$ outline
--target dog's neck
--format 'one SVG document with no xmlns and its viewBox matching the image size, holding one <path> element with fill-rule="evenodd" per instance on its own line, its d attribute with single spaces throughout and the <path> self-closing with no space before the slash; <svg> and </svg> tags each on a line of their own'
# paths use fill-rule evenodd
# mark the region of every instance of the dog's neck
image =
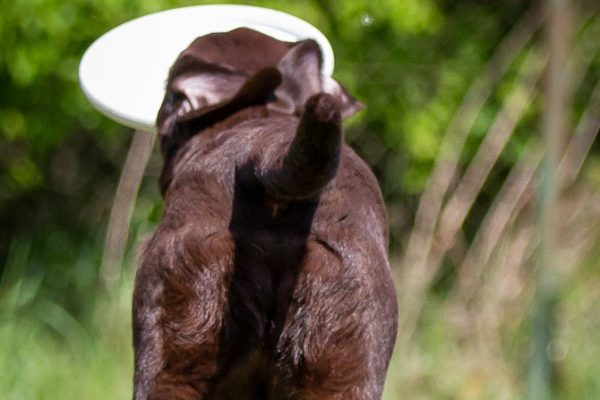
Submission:
<svg viewBox="0 0 600 400">
<path fill-rule="evenodd" d="M 201 136 L 204 141 L 208 142 L 220 132 L 230 129 L 241 123 L 251 120 L 275 117 L 286 117 L 293 118 L 294 116 L 269 110 L 265 104 L 260 104 L 243 108 L 231 114 L 226 117 L 211 124 L 202 125 L 202 123 L 196 125 L 192 131 L 184 135 L 185 139 L 178 143 L 175 148 L 171 148 L 169 151 L 165 152 L 163 147 L 164 164 L 162 172 L 159 180 L 161 192 L 164 196 L 172 180 L 172 169 L 179 152 L 189 140 L 196 136 Z"/>
<path fill-rule="evenodd" d="M 235 112 L 224 119 L 217 122 L 201 131 L 195 134 L 210 137 L 219 132 L 232 128 L 241 123 L 249 120 L 266 118 L 281 114 L 268 110 L 266 106 L 261 104 L 261 105 L 250 106 Z"/>
</svg>

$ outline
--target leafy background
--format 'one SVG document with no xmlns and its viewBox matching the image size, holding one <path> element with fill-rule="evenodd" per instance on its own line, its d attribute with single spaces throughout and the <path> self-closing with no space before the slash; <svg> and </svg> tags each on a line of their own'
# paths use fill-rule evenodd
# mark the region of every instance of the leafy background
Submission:
<svg viewBox="0 0 600 400">
<path fill-rule="evenodd" d="M 400 297 L 401 332 L 386 386 L 385 399 L 514 399 L 531 396 L 530 374 L 536 339 L 532 333 L 536 312 L 536 189 L 543 128 L 544 43 L 542 3 L 524 1 L 381 0 L 344 2 L 320 0 L 276 1 L 245 1 L 294 14 L 319 27 L 331 41 L 336 54 L 335 77 L 368 107 L 347 123 L 346 139 L 376 171 L 387 203 L 392 235 L 391 254 Z M 129 398 L 131 394 L 130 302 L 137 244 L 158 223 L 162 205 L 156 182 L 161 160 L 156 151 L 150 159 L 132 218 L 127 251 L 120 278 L 109 285 L 102 279 L 100 265 L 110 209 L 132 133 L 95 112 L 78 88 L 77 69 L 82 53 L 98 36 L 117 25 L 144 14 L 202 2 L 155 0 L 68 0 L 1 0 L 0 30 L 0 340 L 0 399 Z M 577 1 L 572 20 L 570 138 L 589 138 L 578 154 L 582 167 L 566 179 L 556 211 L 561 221 L 554 292 L 555 302 L 552 339 L 545 350 L 551 366 L 551 398 L 594 399 L 600 391 L 600 371 L 595 367 L 600 351 L 596 333 L 600 327 L 600 273 L 598 262 L 599 227 L 600 149 L 594 140 L 600 118 L 598 35 L 600 26 L 596 1 Z M 423 195 L 443 186 L 439 210 Z M 469 169 L 483 174 L 471 192 Z M 426 217 L 428 209 L 435 220 L 428 234 Z M 520 193 L 516 188 L 529 176 L 531 180 Z M 436 181 L 435 170 L 451 173 Z M 464 145 L 455 143 L 464 131 Z M 493 160 L 489 170 L 484 169 L 486 160 Z"/>
</svg>

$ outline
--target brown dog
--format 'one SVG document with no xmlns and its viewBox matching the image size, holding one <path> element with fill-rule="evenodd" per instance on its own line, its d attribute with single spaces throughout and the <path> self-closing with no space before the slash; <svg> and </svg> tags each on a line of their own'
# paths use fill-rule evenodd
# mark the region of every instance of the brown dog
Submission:
<svg viewBox="0 0 600 400">
<path fill-rule="evenodd" d="M 293 43 L 281 42 L 246 28 L 199 38 L 180 55 L 170 71 L 166 95 L 157 122 L 165 163 L 160 182 L 167 206 L 158 229 L 142 250 L 134 296 L 135 399 L 379 399 L 396 333 L 397 305 L 387 257 L 387 226 L 382 196 L 372 172 L 342 140 L 341 120 L 362 107 L 333 80 L 320 74 L 321 55 L 316 42 L 309 40 Z"/>
</svg>

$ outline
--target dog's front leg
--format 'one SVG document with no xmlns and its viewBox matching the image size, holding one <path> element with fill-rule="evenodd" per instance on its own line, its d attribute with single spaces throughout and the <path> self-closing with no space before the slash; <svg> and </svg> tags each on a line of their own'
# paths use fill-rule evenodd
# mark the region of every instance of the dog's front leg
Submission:
<svg viewBox="0 0 600 400">
<path fill-rule="evenodd" d="M 307 251 L 293 295 L 287 319 L 278 344 L 278 364 L 299 382 L 298 391 L 302 400 L 381 400 L 386 368 L 389 361 L 396 332 L 396 307 L 395 296 L 391 282 L 372 282 L 371 275 L 380 276 L 389 274 L 386 260 L 380 257 L 378 265 L 367 265 L 359 253 L 346 257 L 320 242 L 308 241 Z"/>
<path fill-rule="evenodd" d="M 232 268 L 233 242 L 228 232 L 211 234 L 208 238 L 205 232 L 189 227 L 161 238 L 159 232 L 143 257 L 137 273 L 134 297 L 135 400 L 189 400 L 199 400 L 208 398 L 219 374 L 219 343 L 227 297 L 227 280 Z"/>
<path fill-rule="evenodd" d="M 162 286 L 156 273 L 150 273 L 153 266 L 142 262 L 136 276 L 136 285 L 133 306 L 133 326 L 135 357 L 134 400 L 143 400 L 148 399 L 148 394 L 162 365 L 161 350 L 161 343 L 162 333 L 159 326 L 160 312 L 158 305 L 159 296 L 162 290 Z"/>
</svg>

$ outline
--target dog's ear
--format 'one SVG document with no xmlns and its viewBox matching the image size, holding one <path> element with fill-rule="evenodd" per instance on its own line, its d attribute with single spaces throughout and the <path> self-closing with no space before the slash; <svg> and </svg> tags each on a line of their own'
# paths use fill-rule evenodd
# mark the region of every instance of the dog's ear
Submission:
<svg viewBox="0 0 600 400">
<path fill-rule="evenodd" d="M 180 71 L 169 80 L 165 96 L 157 117 L 157 127 L 159 135 L 164 136 L 170 133 L 178 119 L 193 111 L 216 105 L 232 97 L 243 84 L 247 78 L 240 73 L 222 68 L 217 65 L 204 64 L 196 60 L 185 58 L 181 59 L 178 65 Z M 186 64 L 190 67 L 188 72 L 181 71 L 181 67 Z"/>
<path fill-rule="evenodd" d="M 282 83 L 275 91 L 276 100 L 267 106 L 273 111 L 289 114 L 300 115 L 308 98 L 318 93 L 324 92 L 330 94 L 338 103 L 343 118 L 347 118 L 365 107 L 350 95 L 339 83 L 332 78 L 321 73 L 322 56 L 318 45 L 313 39 L 299 42 L 282 58 L 277 67 L 282 75 Z"/>
<path fill-rule="evenodd" d="M 201 105 L 192 105 L 192 109 L 185 112 L 175 120 L 177 125 L 189 124 L 193 125 L 189 129 L 194 130 L 209 126 L 246 107 L 265 103 L 273 97 L 273 93 L 275 89 L 281 82 L 281 75 L 277 69 L 272 67 L 268 67 L 259 71 L 251 77 L 243 79 L 240 84 L 228 82 L 232 86 L 223 85 L 220 89 L 214 88 L 217 91 L 212 102 L 208 102 Z"/>
<path fill-rule="evenodd" d="M 331 95 L 337 100 L 339 105 L 342 119 L 345 119 L 353 115 L 357 112 L 365 108 L 363 104 L 350 95 L 346 89 L 332 77 L 326 75 L 322 75 L 322 91 Z"/>
<path fill-rule="evenodd" d="M 306 40 L 295 43 L 285 42 L 246 28 L 241 28 L 229 32 L 206 35 L 197 39 L 181 53 L 169 72 L 166 94 L 157 117 L 157 129 L 161 139 L 163 153 L 168 157 L 194 134 L 200 132 L 202 128 L 227 117 L 242 108 L 257 104 L 265 104 L 269 111 L 291 115 L 301 115 L 307 99 L 318 93 L 330 93 L 337 102 L 343 119 L 348 117 L 364 107 L 334 80 L 321 73 L 321 54 L 318 44 L 313 40 Z"/>
<path fill-rule="evenodd" d="M 258 32 L 245 28 L 239 28 L 229 32 L 209 34 L 198 38 L 181 53 L 169 72 L 166 94 L 157 117 L 157 129 L 161 136 L 170 134 L 177 120 L 193 111 L 209 108 L 232 99 L 241 89 L 243 85 L 254 79 L 258 72 L 269 67 L 274 68 L 295 43 L 280 41 Z"/>
<path fill-rule="evenodd" d="M 165 161 L 160 179 L 161 192 L 164 194 L 172 179 L 174 158 L 178 149 L 193 135 L 214 124 L 224 120 L 235 112 L 256 104 L 266 103 L 272 97 L 275 89 L 281 82 L 281 74 L 275 67 L 268 67 L 259 71 L 251 77 L 240 81 L 233 79 L 224 82 L 217 88 L 218 81 L 206 80 L 215 87 L 208 88 L 212 97 L 205 97 L 202 92 L 208 85 L 202 84 L 203 78 L 195 76 L 188 79 L 198 79 L 199 86 L 197 91 L 188 88 L 187 92 L 174 99 L 167 97 L 163 103 L 158 119 L 158 127 L 160 135 L 160 145 Z M 195 82 L 186 82 L 185 85 L 193 85 Z M 198 103 L 193 105 L 194 100 Z"/>
</svg>

